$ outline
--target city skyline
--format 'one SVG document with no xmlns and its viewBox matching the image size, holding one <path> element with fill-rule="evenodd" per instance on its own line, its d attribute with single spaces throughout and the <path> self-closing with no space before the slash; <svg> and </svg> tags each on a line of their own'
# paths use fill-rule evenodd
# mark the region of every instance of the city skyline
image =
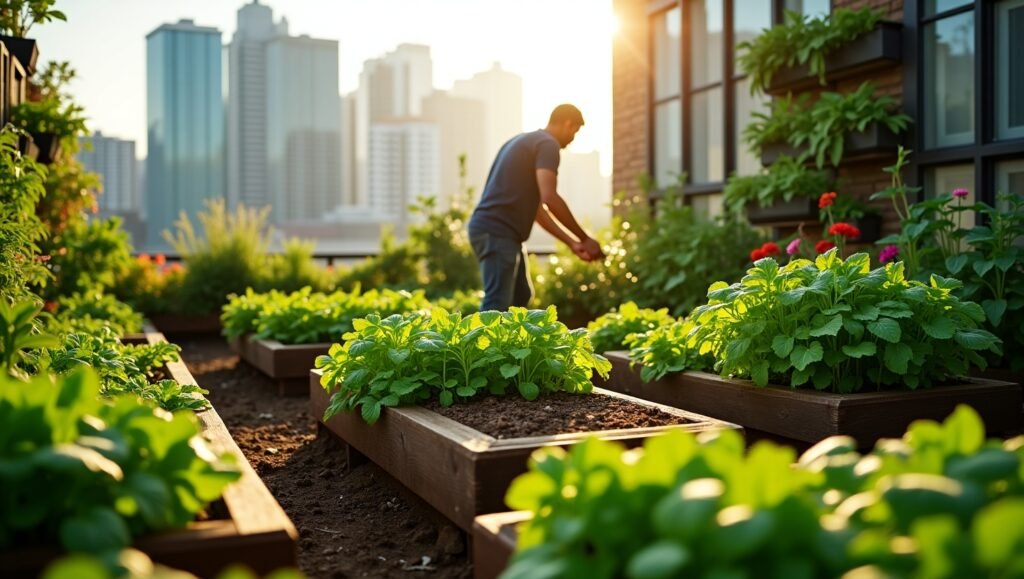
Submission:
<svg viewBox="0 0 1024 579">
<path fill-rule="evenodd" d="M 574 102 L 583 110 L 588 123 L 570 150 L 578 152 L 599 151 L 602 173 L 608 174 L 611 160 L 611 45 L 614 23 L 609 0 L 562 0 L 558 2 L 529 1 L 538 5 L 536 12 L 505 3 L 446 0 L 426 5 L 408 0 L 390 0 L 354 5 L 315 0 L 292 1 L 261 0 L 291 25 L 291 34 L 338 40 L 340 47 L 339 70 L 339 97 L 355 91 L 364 62 L 383 56 L 401 44 L 418 43 L 430 46 L 433 57 L 433 89 L 446 90 L 499 62 L 504 69 L 523 77 L 523 125 L 526 130 L 542 127 L 551 108 L 560 102 Z M 138 155 L 146 156 L 144 100 L 144 57 L 124 59 L 125 54 L 142 53 L 144 35 L 160 25 L 188 17 L 200 26 L 219 28 L 225 46 L 236 29 L 236 11 L 247 3 L 235 0 L 160 2 L 148 0 L 69 0 L 62 8 L 76 27 L 58 21 L 39 28 L 37 38 L 48 47 L 43 60 L 70 60 L 80 73 L 72 86 L 91 121 L 89 129 L 136 142 Z M 115 15 L 119 21 L 102 44 L 89 38 L 89 31 Z M 485 21 L 503 21 L 500 30 L 471 24 Z M 544 43 L 525 39 L 544 38 Z"/>
</svg>

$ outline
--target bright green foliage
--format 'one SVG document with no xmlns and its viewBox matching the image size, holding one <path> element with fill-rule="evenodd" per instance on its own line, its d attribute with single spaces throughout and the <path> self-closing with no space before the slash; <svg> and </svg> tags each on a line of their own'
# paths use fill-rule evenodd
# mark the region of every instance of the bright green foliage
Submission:
<svg viewBox="0 0 1024 579">
<path fill-rule="evenodd" d="M 167 363 L 179 361 L 180 346 L 166 342 L 142 345 L 123 345 L 108 327 L 94 333 L 74 333 L 63 336 L 61 345 L 44 351 L 39 363 L 53 373 L 65 374 L 83 366 L 93 367 L 100 377 L 100 394 L 107 397 L 113 397 L 129 394 L 168 411 L 187 409 L 198 411 L 210 407 L 209 403 L 204 396 L 208 391 L 194 384 L 182 384 L 173 380 L 159 377 L 156 372 L 165 367 Z"/>
<path fill-rule="evenodd" d="M 658 327 L 644 334 L 636 334 L 626 341 L 629 347 L 631 364 L 641 364 L 641 379 L 645 381 L 658 380 L 667 374 L 687 370 L 701 370 L 712 367 L 714 360 L 707 352 L 701 353 L 701 349 L 692 335 L 696 327 L 694 323 L 688 320 L 678 320 L 672 323 Z"/>
<path fill-rule="evenodd" d="M 771 257 L 757 261 L 741 282 L 730 285 L 720 282 L 709 287 L 708 303 L 695 309 L 690 318 L 697 326 L 692 335 L 700 353 L 710 353 L 716 360 L 715 368 L 724 376 L 750 377 L 760 387 L 772 382 L 846 393 L 884 387 L 919 388 L 938 384 L 953 376 L 966 374 L 972 365 L 985 367 L 982 351 L 1000 352 L 998 338 L 977 326 L 986 319 L 980 305 L 960 300 L 952 293 L 962 285 L 956 280 L 933 276 L 929 285 L 905 279 L 901 261 L 871 271 L 867 254 L 856 254 L 844 262 L 833 248 L 812 262 L 799 258 L 782 267 Z"/>
<path fill-rule="evenodd" d="M 283 253 L 267 255 L 266 271 L 260 276 L 259 288 L 267 290 L 275 290 L 288 292 L 296 291 L 308 286 L 317 291 L 326 291 L 332 288 L 332 276 L 327 270 L 316 263 L 313 258 L 315 244 L 313 242 L 296 239 L 288 239 L 283 244 Z"/>
<path fill-rule="evenodd" d="M 479 311 L 483 296 L 483 291 L 469 291 L 457 290 L 451 295 L 430 300 L 433 305 L 454 313 L 455 312 L 461 313 L 464 317 Z"/>
<path fill-rule="evenodd" d="M 59 546 L 70 551 L 100 553 L 119 550 L 129 545 L 134 537 L 161 530 L 180 528 L 194 520 L 206 504 L 219 498 L 224 488 L 241 476 L 230 455 L 216 456 L 199 435 L 198 422 L 192 412 L 172 414 L 139 403 L 134 397 L 121 397 L 108 401 L 99 397 L 100 383 L 92 370 L 76 371 L 53 381 L 47 376 L 36 377 L 28 384 L 0 377 L 0 424 L 6 425 L 0 441 L 0 535 L 0 549 L 19 549 L 34 546 Z"/>
<path fill-rule="evenodd" d="M 384 318 L 374 314 L 354 321 L 354 331 L 343 335 L 344 344 L 333 344 L 328 355 L 316 359 L 316 367 L 324 370 L 321 383 L 333 396 L 324 418 L 359 407 L 363 418 L 369 423 L 377 422 L 383 407 L 413 404 L 436 397 L 443 406 L 484 393 L 503 396 L 511 386 L 525 399 L 534 400 L 543 392 L 590 392 L 592 371 L 606 377 L 610 367 L 607 359 L 595 354 L 585 329 L 569 330 L 558 321 L 555 308 L 532 310 L 513 307 L 507 312 L 488 311 L 467 316 L 436 308 L 430 314 L 412 313 Z"/>
<path fill-rule="evenodd" d="M 34 210 L 37 204 L 46 193 L 43 183 L 47 170 L 29 158 L 21 156 L 18 147 L 19 133 L 5 126 L 0 132 L 0 299 L 17 300 L 30 297 L 29 286 L 45 284 L 49 274 L 37 257 L 40 252 L 39 244 L 46 235 L 46 229 Z"/>
<path fill-rule="evenodd" d="M 790 96 L 774 99 L 770 114 L 752 112 L 754 119 L 744 130 L 744 138 L 754 152 L 760 152 L 764 146 L 779 143 L 785 143 L 805 151 L 801 159 L 806 158 L 814 159 L 817 167 L 823 168 L 827 159 L 834 166 L 838 166 L 843 156 L 844 139 L 848 134 L 865 131 L 871 123 L 878 123 L 895 133 L 899 133 L 906 129 L 911 118 L 897 111 L 899 104 L 889 95 L 876 96 L 874 83 L 864 82 L 855 91 L 845 94 L 833 92 L 822 92 L 813 104 L 809 103 L 809 95 L 805 92 L 795 99 Z"/>
<path fill-rule="evenodd" d="M 338 291 L 330 294 L 314 293 L 307 287 L 287 295 L 273 290 L 268 294 L 257 294 L 249 290 L 242 296 L 232 296 L 223 310 L 224 333 L 229 337 L 236 337 L 246 333 L 253 333 L 255 338 L 276 340 L 286 344 L 316 343 L 337 340 L 352 329 L 352 320 L 372 314 L 388 315 L 427 309 L 429 305 L 422 291 L 410 292 L 388 290 L 361 292 L 358 287 L 351 292 Z"/>
<path fill-rule="evenodd" d="M 132 262 L 130 242 L 119 218 L 102 220 L 72 220 L 66 228 L 53 233 L 48 242 L 51 252 L 47 265 L 55 279 L 46 286 L 43 292 L 44 298 L 51 300 L 77 292 L 90 292 L 97 289 L 105 291 L 113 287 Z"/>
<path fill-rule="evenodd" d="M 142 315 L 136 312 L 129 306 L 109 294 L 94 290 L 81 293 L 77 292 L 69 296 L 58 298 L 54 329 L 64 333 L 76 332 L 94 333 L 103 327 L 109 327 L 117 336 L 140 332 L 143 325 Z"/>
<path fill-rule="evenodd" d="M 744 74 L 751 75 L 751 92 L 763 92 L 770 84 L 772 78 L 779 69 L 807 64 L 812 75 L 817 76 L 820 84 L 825 86 L 825 58 L 832 52 L 853 40 L 873 30 L 881 17 L 881 13 L 870 8 L 855 10 L 840 8 L 825 16 L 812 18 L 787 10 L 785 25 L 773 27 L 763 31 L 756 39 L 739 43 L 740 54 L 736 60 Z"/>
<path fill-rule="evenodd" d="M 410 244 L 398 242 L 390 228 L 383 228 L 381 232 L 381 249 L 379 253 L 349 268 L 340 271 L 335 280 L 335 287 L 342 290 L 351 290 L 359 287 L 380 288 L 418 288 L 422 282 L 420 275 L 421 269 L 416 253 Z"/>
<path fill-rule="evenodd" d="M 36 361 L 35 349 L 57 346 L 58 340 L 54 335 L 38 332 L 36 318 L 41 308 L 31 301 L 24 301 L 9 305 L 4 298 L 0 297 L 0 362 L 4 375 L 26 379 L 30 376 L 22 365 L 33 366 Z"/>
<path fill-rule="evenodd" d="M 773 163 L 757 174 L 740 176 L 734 175 L 729 178 L 723 190 L 723 204 L 734 212 L 740 215 L 748 204 L 756 203 L 764 208 L 780 201 L 789 201 L 795 198 L 817 197 L 823 192 L 829 190 L 831 183 L 827 173 L 807 167 L 801 160 L 781 154 Z"/>
<path fill-rule="evenodd" d="M 675 321 L 668 313 L 666 308 L 655 310 L 647 308 L 641 309 L 632 301 L 622 304 L 617 310 L 604 315 L 589 324 L 587 329 L 590 334 L 590 340 L 596 352 L 605 352 L 624 349 L 627 338 L 634 334 L 643 334 L 660 327 L 670 324 Z"/>
<path fill-rule="evenodd" d="M 154 563 L 145 553 L 134 549 L 125 549 L 119 552 L 106 554 L 102 559 L 95 556 L 81 553 L 67 556 L 51 564 L 45 571 L 40 579 L 114 579 L 124 577 L 132 579 L 196 579 L 195 575 Z M 217 575 L 216 579 L 256 579 L 260 577 L 243 566 L 235 564 L 229 567 Z M 304 579 L 304 575 L 296 569 L 278 569 L 262 577 L 266 579 Z"/>
<path fill-rule="evenodd" d="M 421 213 L 424 217 L 424 222 L 409 226 L 409 244 L 422 262 L 425 270 L 426 282 L 424 286 L 430 295 L 443 295 L 458 291 L 474 290 L 481 287 L 479 265 L 468 239 L 467 224 L 470 213 L 469 200 L 468 195 L 464 199 L 452 198 L 449 208 L 443 211 L 438 208 L 436 197 L 421 197 L 410 208 L 411 213 Z"/>
<path fill-rule="evenodd" d="M 66 17 L 63 12 L 51 9 L 57 0 L 6 0 L 3 4 L 3 10 L 0 10 L 0 33 L 21 38 L 26 37 L 29 31 L 35 24 L 48 22 L 54 20 L 67 21 Z"/>
<path fill-rule="evenodd" d="M 1024 439 L 984 441 L 984 428 L 974 410 L 962 405 L 942 424 L 923 420 L 912 425 L 902 440 L 881 440 L 871 454 L 862 456 L 850 437 L 830 437 L 806 452 L 794 466 L 794 450 L 759 441 L 745 454 L 742 436 L 732 431 L 695 435 L 679 432 L 647 440 L 642 450 L 625 450 L 620 444 L 591 439 L 567 452 L 555 447 L 534 452 L 529 472 L 515 479 L 506 498 L 512 508 L 533 511 L 533 518 L 519 527 L 518 551 L 502 579 L 573 577 L 589 578 L 758 577 L 785 579 L 842 576 L 854 568 L 867 567 L 877 572 L 872 577 L 1020 577 L 1024 569 L 1024 528 L 1019 524 L 1024 513 Z"/>
</svg>

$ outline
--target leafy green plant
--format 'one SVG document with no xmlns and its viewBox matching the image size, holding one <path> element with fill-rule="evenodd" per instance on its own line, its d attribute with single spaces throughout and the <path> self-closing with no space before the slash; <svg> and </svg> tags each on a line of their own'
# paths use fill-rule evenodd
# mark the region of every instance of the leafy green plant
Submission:
<svg viewBox="0 0 1024 579">
<path fill-rule="evenodd" d="M 430 314 L 414 313 L 385 317 L 372 315 L 354 321 L 354 331 L 343 336 L 344 344 L 333 344 L 328 355 L 318 357 L 315 367 L 324 369 L 321 384 L 333 396 L 324 418 L 359 407 L 363 418 L 369 423 L 377 422 L 383 407 L 413 404 L 436 397 L 443 406 L 484 393 L 502 395 L 513 386 L 524 399 L 534 400 L 543 392 L 590 392 L 592 371 L 606 377 L 611 365 L 602 357 L 595 354 L 585 329 L 569 330 L 558 321 L 555 308 L 532 310 L 514 307 L 506 312 L 489 311 L 466 316 L 436 308 Z"/>
<path fill-rule="evenodd" d="M 692 335 L 696 327 L 692 321 L 683 319 L 657 327 L 644 334 L 635 334 L 626 340 L 632 365 L 641 365 L 641 379 L 645 381 L 657 380 L 668 374 L 688 370 L 703 370 L 713 366 L 714 360 L 707 352 L 701 353 L 701 348 Z"/>
<path fill-rule="evenodd" d="M 229 296 L 228 303 L 223 306 L 220 318 L 222 323 L 222 333 L 229 338 L 236 338 L 247 333 L 252 333 L 256 331 L 259 318 L 267 304 L 273 301 L 288 299 L 286 295 L 275 290 L 264 293 L 257 292 L 248 287 L 243 295 L 233 294 Z"/>
<path fill-rule="evenodd" d="M 25 38 L 33 25 L 54 20 L 67 21 L 66 16 L 60 11 L 52 9 L 57 0 L 5 0 L 0 11 L 0 33 L 21 38 Z"/>
<path fill-rule="evenodd" d="M 974 410 L 962 405 L 942 424 L 925 420 L 914 423 L 901 440 L 881 440 L 870 454 L 861 455 L 850 437 L 827 438 L 797 459 L 793 449 L 762 440 L 745 452 L 742 437 L 734 431 L 694 434 L 679 432 L 647 440 L 642 450 L 627 450 L 620 444 L 591 438 L 567 452 L 552 446 L 533 453 L 528 472 L 514 480 L 506 499 L 511 508 L 529 510 L 534 517 L 519 526 L 517 552 L 502 579 L 565 577 L 652 579 L 675 577 L 923 577 L 938 578 L 1019 576 L 1024 563 L 1024 529 L 1017 523 L 1024 510 L 1024 438 L 984 441 L 984 427 Z"/>
<path fill-rule="evenodd" d="M 22 156 L 19 151 L 19 137 L 22 133 L 9 125 L 0 129 L 0 300 L 38 299 L 29 291 L 29 286 L 39 286 L 45 284 L 49 275 L 40 258 L 40 242 L 46 237 L 47 229 L 36 213 L 36 206 L 47 192 L 43 184 L 47 170 L 29 158 Z"/>
<path fill-rule="evenodd" d="M 743 73 L 750 76 L 752 92 L 764 92 L 774 76 L 781 68 L 807 65 L 811 74 L 816 76 L 821 85 L 825 85 L 826 57 L 837 49 L 874 29 L 882 15 L 879 11 L 866 7 L 858 10 L 839 8 L 824 16 L 813 18 L 791 11 L 786 12 L 784 25 L 766 29 L 753 40 L 740 43 L 737 62 Z"/>
<path fill-rule="evenodd" d="M 40 291 L 44 298 L 51 300 L 77 292 L 87 292 L 95 290 L 106 290 L 115 286 L 119 277 L 123 276 L 132 263 L 132 249 L 127 233 L 122 227 L 121 218 L 115 218 L 103 220 L 78 220 L 70 222 L 65 228 L 54 233 L 48 241 L 49 257 L 47 264 L 53 276 L 53 281 Z"/>
<path fill-rule="evenodd" d="M 84 293 L 77 293 L 58 299 L 55 314 L 56 328 L 63 332 L 86 331 L 90 332 L 105 326 L 110 328 L 115 334 L 121 336 L 142 331 L 143 322 L 142 315 L 134 311 L 131 307 L 112 296 L 98 290 Z"/>
<path fill-rule="evenodd" d="M 952 377 L 966 374 L 973 364 L 985 368 L 986 362 L 979 352 L 1001 352 L 998 338 L 978 326 L 986 319 L 983 309 L 975 303 L 960 300 L 953 292 L 961 287 L 961 282 L 933 275 L 928 285 L 906 279 L 901 261 L 871 271 L 869 255 L 860 253 L 843 262 L 834 248 L 812 262 L 798 258 L 781 268 L 773 258 L 759 259 L 740 282 L 730 285 L 720 281 L 709 288 L 707 304 L 696 308 L 690 317 L 697 326 L 692 335 L 701 353 L 710 353 L 716 360 L 715 368 L 724 376 L 749 377 L 759 387 L 772 382 L 839 392 L 857 392 L 870 386 L 916 389 L 946 382 Z"/>
<path fill-rule="evenodd" d="M 739 215 L 748 204 L 756 203 L 764 208 L 778 201 L 789 201 L 795 198 L 805 198 L 816 197 L 832 187 L 826 172 L 809 168 L 799 159 L 781 154 L 772 164 L 757 174 L 744 176 L 731 175 L 723 189 L 723 204 Z"/>
<path fill-rule="evenodd" d="M 94 372 L 85 368 L 54 380 L 40 375 L 27 384 L 0 376 L 0 423 L 5 425 L 5 436 L 0 437 L 0 488 L 0 549 L 58 545 L 67 551 L 98 553 L 116 551 L 128 546 L 135 536 L 182 527 L 193 521 L 208 503 L 220 497 L 225 487 L 241 476 L 230 455 L 216 455 L 201 436 L 197 420 L 192 412 L 170 413 L 141 404 L 133 397 L 120 397 L 110 401 L 99 398 L 100 384 Z"/>
<path fill-rule="evenodd" d="M 335 287 L 344 290 L 350 290 L 358 287 L 403 289 L 421 287 L 423 281 L 421 277 L 421 265 L 413 248 L 408 243 L 398 243 L 391 228 L 383 228 L 381 235 L 381 252 L 347 269 L 339 270 L 335 280 Z"/>
<path fill-rule="evenodd" d="M 133 549 L 125 549 L 116 553 L 112 553 L 101 558 L 91 555 L 80 553 L 69 555 L 50 564 L 40 579 L 117 579 L 126 577 L 130 579 L 198 579 L 193 574 L 154 563 L 144 552 Z M 255 574 L 243 565 L 234 564 L 216 575 L 216 579 L 258 579 L 262 576 Z M 262 575 L 263 579 L 304 579 L 305 575 L 295 569 L 278 569 L 266 575 Z"/>
<path fill-rule="evenodd" d="M 602 316 L 590 323 L 587 328 L 590 335 L 591 344 L 596 352 L 605 352 L 622 349 L 633 334 L 643 334 L 676 321 L 669 314 L 667 308 L 656 310 L 645 308 L 641 309 L 632 301 L 623 304 L 616 310 Z"/>
<path fill-rule="evenodd" d="M 456 312 L 460 313 L 464 316 L 468 316 L 480 310 L 483 295 L 483 291 L 470 291 L 456 290 L 453 294 L 436 298 L 430 301 L 433 305 L 454 313 Z"/>
<path fill-rule="evenodd" d="M 26 379 L 30 376 L 24 368 L 19 367 L 19 363 L 34 364 L 36 359 L 32 350 L 55 346 L 58 342 L 55 336 L 37 331 L 36 317 L 42 309 L 32 301 L 22 301 L 11 305 L 0 296 L 0 362 L 3 366 L 4 375 Z"/>
<path fill-rule="evenodd" d="M 314 247 L 313 242 L 296 239 L 289 239 L 284 242 L 283 252 L 279 254 L 272 254 L 267 256 L 266 273 L 260 276 L 259 286 L 261 290 L 296 291 L 308 286 L 313 288 L 317 291 L 328 291 L 333 284 L 330 273 L 323 267 L 317 264 L 313 259 Z"/>
<path fill-rule="evenodd" d="M 62 145 L 66 139 L 74 139 L 87 133 L 86 125 L 83 108 L 73 103 L 64 103 L 58 98 L 46 98 L 39 102 L 23 102 L 11 108 L 11 122 L 35 136 L 43 134 L 52 134 L 61 140 Z"/>
</svg>

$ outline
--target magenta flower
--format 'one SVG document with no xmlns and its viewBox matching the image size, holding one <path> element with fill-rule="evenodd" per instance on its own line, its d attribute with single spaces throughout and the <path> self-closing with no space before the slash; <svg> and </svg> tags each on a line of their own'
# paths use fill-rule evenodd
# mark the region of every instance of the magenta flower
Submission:
<svg viewBox="0 0 1024 579">
<path fill-rule="evenodd" d="M 958 188 L 952 191 L 952 196 L 958 198 L 964 198 L 969 195 L 969 191 L 964 188 Z"/>
<path fill-rule="evenodd" d="M 798 237 L 792 241 L 787 245 L 786 251 L 788 255 L 795 255 L 799 250 L 801 243 L 801 238 Z"/>
<path fill-rule="evenodd" d="M 879 255 L 879 259 L 881 263 L 886 263 L 896 258 L 899 254 L 899 250 L 898 246 L 894 245 L 889 245 L 882 249 Z"/>
</svg>

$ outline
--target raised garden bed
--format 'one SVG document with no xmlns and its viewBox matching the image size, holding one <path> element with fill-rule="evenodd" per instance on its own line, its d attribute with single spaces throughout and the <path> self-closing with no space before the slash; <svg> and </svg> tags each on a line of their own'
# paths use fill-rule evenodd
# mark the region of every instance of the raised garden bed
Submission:
<svg viewBox="0 0 1024 579">
<path fill-rule="evenodd" d="M 862 131 L 845 134 L 842 160 L 843 164 L 859 162 L 895 155 L 898 148 L 903 143 L 903 139 L 885 126 L 878 123 L 871 123 Z M 762 164 L 766 166 L 771 165 L 782 155 L 797 158 L 803 151 L 784 142 L 764 146 L 762 150 L 761 159 Z M 808 162 L 814 162 L 810 158 Z"/>
<path fill-rule="evenodd" d="M 216 452 L 233 454 L 242 472 L 241 479 L 226 488 L 222 498 L 210 506 L 208 519 L 192 523 L 187 528 L 139 538 L 132 546 L 146 553 L 156 562 L 204 577 L 216 576 L 226 567 L 241 562 L 261 575 L 276 569 L 295 566 L 297 533 L 295 527 L 245 458 L 216 411 L 211 408 L 197 414 L 203 436 L 207 438 Z M 15 578 L 37 578 L 48 564 L 62 555 L 56 548 L 21 549 L 16 553 L 0 553 L 0 576 Z M 181 383 L 196 383 L 183 361 L 167 364 L 167 370 L 171 378 Z M 166 341 L 161 333 L 146 333 L 144 342 L 155 343 Z M 140 342 L 137 338 L 130 340 L 126 338 L 127 343 Z"/>
<path fill-rule="evenodd" d="M 276 382 L 279 395 L 292 396 L 307 396 L 309 371 L 313 368 L 317 357 L 328 353 L 331 343 L 324 343 L 289 345 L 273 340 L 253 339 L 247 335 L 239 338 L 233 343 L 232 348 L 244 360 L 261 371 Z"/>
<path fill-rule="evenodd" d="M 163 314 L 149 315 L 150 320 L 160 332 L 167 334 L 220 334 L 222 325 L 219 314 L 211 314 L 200 316 Z"/>
<path fill-rule="evenodd" d="M 378 465 L 464 530 L 471 531 L 475 515 L 505 510 L 504 495 L 513 478 L 525 471 L 529 455 L 536 449 L 547 446 L 569 446 L 591 436 L 620 441 L 628 446 L 638 446 L 645 439 L 675 429 L 698 431 L 738 427 L 722 421 L 596 388 L 595 392 L 618 400 L 632 402 L 648 409 L 657 409 L 684 423 L 668 426 L 582 432 L 500 439 L 486 434 L 424 407 L 385 408 L 378 423 L 368 426 L 357 413 L 342 413 L 319 423 L 350 447 L 350 461 L 361 454 Z M 331 397 L 320 385 L 321 371 L 313 369 L 309 376 L 311 414 L 322 418 Z M 538 411 L 543 411 L 543 401 L 535 401 Z"/>
<path fill-rule="evenodd" d="M 512 511 L 478 516 L 474 520 L 472 532 L 473 579 L 497 579 L 507 566 L 515 550 L 517 539 L 517 525 L 533 516 L 528 511 Z"/>
<path fill-rule="evenodd" d="M 884 21 L 879 23 L 873 31 L 856 39 L 840 48 L 826 57 L 826 80 L 831 83 L 852 76 L 864 74 L 899 64 L 902 60 L 902 24 L 895 22 Z M 796 67 L 780 69 L 772 78 L 766 92 L 771 95 L 804 90 L 818 85 L 817 75 L 812 75 L 808 67 L 804 65 Z"/>
<path fill-rule="evenodd" d="M 747 429 L 804 443 L 814 443 L 831 435 L 849 435 L 856 439 L 861 447 L 870 447 L 880 438 L 901 436 L 911 422 L 918 419 L 944 420 L 958 404 L 969 404 L 980 414 L 991 434 L 1015 433 L 1020 429 L 1022 396 L 1020 384 L 977 378 L 963 378 L 965 383 L 912 391 L 891 391 L 842 394 L 783 387 L 759 388 L 744 380 L 730 380 L 706 372 L 686 372 L 668 375 L 659 380 L 646 383 L 639 378 L 639 369 L 630 367 L 627 352 L 607 352 L 606 356 L 614 365 L 604 388 L 736 423 Z"/>
</svg>

